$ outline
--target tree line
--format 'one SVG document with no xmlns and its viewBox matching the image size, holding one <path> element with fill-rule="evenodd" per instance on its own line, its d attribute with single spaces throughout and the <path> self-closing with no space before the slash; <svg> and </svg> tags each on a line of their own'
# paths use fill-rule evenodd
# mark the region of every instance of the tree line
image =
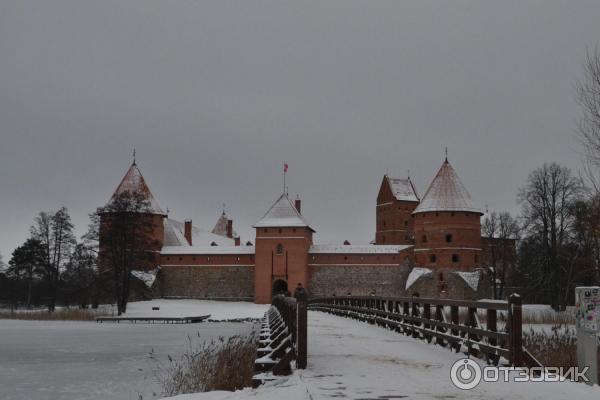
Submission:
<svg viewBox="0 0 600 400">
<path fill-rule="evenodd" d="M 482 235 L 496 239 L 496 245 L 491 247 L 490 263 L 489 267 L 494 298 L 506 297 L 506 286 L 519 292 L 530 302 L 551 304 L 555 309 L 561 309 L 573 302 L 575 286 L 600 285 L 600 79 L 600 50 L 596 48 L 588 52 L 584 65 L 583 78 L 575 85 L 576 99 L 581 109 L 581 115 L 577 128 L 576 137 L 583 150 L 583 169 L 578 175 L 565 166 L 554 163 L 545 164 L 531 172 L 516 196 L 522 212 L 514 217 L 507 213 L 492 213 L 486 216 L 482 225 Z"/>
<path fill-rule="evenodd" d="M 102 302 L 116 304 L 119 315 L 125 311 L 130 295 L 132 271 L 148 262 L 147 245 L 150 241 L 152 226 L 139 216 L 149 211 L 149 204 L 140 194 L 125 192 L 116 196 L 105 206 L 90 214 L 90 223 L 86 232 L 80 239 L 76 238 L 72 221 L 67 208 L 63 207 L 58 210 L 40 212 L 35 218 L 26 241 L 14 250 L 6 265 L 0 255 L 0 301 L 15 307 L 47 306 L 49 312 L 53 312 L 57 304 L 86 308 L 90 306 L 95 307 Z M 99 258 L 101 233 L 107 240 L 103 258 Z M 110 222 L 101 227 L 101 218 L 109 218 Z"/>
</svg>

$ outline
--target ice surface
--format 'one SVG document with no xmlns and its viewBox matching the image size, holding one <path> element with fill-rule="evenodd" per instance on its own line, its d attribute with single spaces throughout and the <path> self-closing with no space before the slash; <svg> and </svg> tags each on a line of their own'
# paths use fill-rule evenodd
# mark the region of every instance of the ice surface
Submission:
<svg viewBox="0 0 600 400">
<path fill-rule="evenodd" d="M 155 399 L 160 397 L 160 387 L 156 380 L 158 362 L 168 363 L 167 355 L 177 358 L 186 348 L 188 335 L 198 341 L 249 333 L 255 324 L 249 323 L 209 323 L 177 325 L 79 322 L 0 320 L 0 400 L 122 400 Z"/>
</svg>

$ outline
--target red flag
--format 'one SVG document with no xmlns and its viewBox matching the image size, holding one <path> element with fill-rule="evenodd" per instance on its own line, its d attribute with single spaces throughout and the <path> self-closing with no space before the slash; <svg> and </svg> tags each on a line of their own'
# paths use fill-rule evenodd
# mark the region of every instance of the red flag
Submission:
<svg viewBox="0 0 600 400">
<path fill-rule="evenodd" d="M 288 170 L 288 164 L 286 163 L 284 163 L 284 172 L 287 172 Z"/>
</svg>

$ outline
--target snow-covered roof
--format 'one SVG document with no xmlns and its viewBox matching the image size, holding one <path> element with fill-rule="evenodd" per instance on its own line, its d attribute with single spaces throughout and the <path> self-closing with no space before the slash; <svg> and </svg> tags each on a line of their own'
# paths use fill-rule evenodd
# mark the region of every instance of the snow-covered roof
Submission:
<svg viewBox="0 0 600 400">
<path fill-rule="evenodd" d="M 180 246 L 190 248 L 189 244 L 185 238 L 184 233 L 185 227 L 184 223 L 171 219 L 164 219 L 164 247 Z M 219 246 L 232 246 L 236 243 L 234 239 L 212 233 L 194 226 L 192 226 L 192 246 L 210 246 L 213 242 Z"/>
<path fill-rule="evenodd" d="M 425 212 L 438 211 L 462 211 L 480 213 L 481 215 L 481 210 L 474 204 L 469 193 L 452 167 L 446 159 L 413 214 Z"/>
<path fill-rule="evenodd" d="M 407 290 L 420 278 L 424 276 L 427 276 L 432 274 L 432 270 L 431 270 L 427 268 L 418 267 L 414 267 L 411 271 L 408 277 L 405 285 L 405 289 Z"/>
<path fill-rule="evenodd" d="M 268 227 L 306 227 L 314 231 L 308 224 L 300 213 L 296 209 L 294 205 L 284 192 L 276 201 L 267 212 L 254 226 L 255 228 Z"/>
<path fill-rule="evenodd" d="M 309 253 L 314 254 L 350 253 L 359 254 L 396 254 L 405 249 L 412 247 L 411 245 L 335 245 L 328 245 L 312 245 L 309 250 Z"/>
<path fill-rule="evenodd" d="M 126 192 L 143 195 L 144 200 L 148 201 L 149 209 L 148 211 L 151 213 L 164 215 L 164 213 L 156 200 L 152 194 L 141 173 L 135 162 L 130 167 L 115 191 L 110 200 L 109 203 L 118 196 Z"/>
<path fill-rule="evenodd" d="M 143 282 L 148 288 L 151 288 L 155 281 L 157 276 L 158 270 L 159 269 L 156 269 L 152 271 L 145 271 L 135 270 L 131 271 L 131 274 L 136 278 Z"/>
<path fill-rule="evenodd" d="M 411 201 L 418 202 L 419 198 L 418 194 L 410 178 L 404 179 L 387 177 L 387 181 L 389 182 L 390 188 L 394 196 L 397 200 L 404 201 Z"/>
<path fill-rule="evenodd" d="M 161 249 L 161 254 L 166 255 L 198 255 L 198 254 L 202 255 L 206 254 L 210 255 L 217 254 L 215 255 L 228 254 L 255 254 L 255 246 L 230 246 L 166 246 Z"/>
<path fill-rule="evenodd" d="M 453 273 L 457 275 L 465 281 L 469 287 L 475 291 L 477 291 L 480 278 L 480 272 L 478 271 L 471 272 L 459 271 L 455 271 L 451 273 Z"/>
<path fill-rule="evenodd" d="M 223 236 L 227 236 L 227 228 L 229 217 L 225 214 L 227 213 L 223 212 L 217 221 L 212 231 L 213 234 L 215 234 Z M 232 233 L 233 237 L 238 237 L 238 236 L 234 229 Z"/>
</svg>

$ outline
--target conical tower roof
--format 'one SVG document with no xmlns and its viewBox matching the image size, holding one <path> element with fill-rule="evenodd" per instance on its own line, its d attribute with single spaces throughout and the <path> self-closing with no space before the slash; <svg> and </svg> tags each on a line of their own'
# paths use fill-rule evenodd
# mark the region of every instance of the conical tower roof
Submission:
<svg viewBox="0 0 600 400">
<path fill-rule="evenodd" d="M 130 167 L 115 191 L 111 198 L 111 201 L 120 195 L 126 192 L 141 194 L 144 199 L 148 201 L 149 208 L 148 212 L 154 214 L 159 214 L 164 215 L 164 213 L 156 200 L 152 194 L 141 173 L 135 161 Z"/>
<path fill-rule="evenodd" d="M 420 203 L 412 214 L 427 212 L 450 211 L 456 211 L 473 212 L 482 214 L 480 209 L 474 204 L 470 195 L 453 168 L 446 159 L 427 190 Z"/>
<path fill-rule="evenodd" d="M 286 194 L 284 192 L 276 201 L 267 212 L 254 226 L 255 228 L 268 227 L 305 227 L 311 229 L 314 233 L 314 231 L 308 224 L 297 210 Z"/>
<path fill-rule="evenodd" d="M 223 211 L 216 223 L 211 233 L 223 236 L 227 236 L 227 227 L 229 218 L 225 212 L 226 211 Z M 232 233 L 233 237 L 238 237 L 237 233 L 234 229 Z"/>
</svg>

